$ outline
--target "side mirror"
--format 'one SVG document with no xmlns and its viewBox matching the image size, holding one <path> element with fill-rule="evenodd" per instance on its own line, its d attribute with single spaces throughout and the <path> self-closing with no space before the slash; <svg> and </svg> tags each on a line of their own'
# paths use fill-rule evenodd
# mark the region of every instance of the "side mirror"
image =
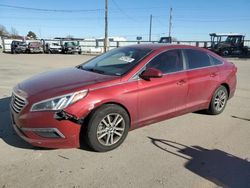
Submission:
<svg viewBox="0 0 250 188">
<path fill-rule="evenodd" d="M 147 69 L 140 74 L 140 78 L 141 78 L 148 81 L 151 79 L 149 78 L 161 78 L 163 75 L 163 73 L 159 70 L 155 68 L 149 68 Z"/>
</svg>

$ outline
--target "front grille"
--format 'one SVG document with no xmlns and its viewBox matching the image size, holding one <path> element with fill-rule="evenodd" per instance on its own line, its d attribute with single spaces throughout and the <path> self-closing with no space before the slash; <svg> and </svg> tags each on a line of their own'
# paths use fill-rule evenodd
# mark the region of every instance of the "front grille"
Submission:
<svg viewBox="0 0 250 188">
<path fill-rule="evenodd" d="M 16 113 L 20 113 L 20 111 L 24 108 L 27 103 L 25 99 L 19 96 L 14 93 L 13 92 L 11 104 L 12 108 Z"/>
</svg>

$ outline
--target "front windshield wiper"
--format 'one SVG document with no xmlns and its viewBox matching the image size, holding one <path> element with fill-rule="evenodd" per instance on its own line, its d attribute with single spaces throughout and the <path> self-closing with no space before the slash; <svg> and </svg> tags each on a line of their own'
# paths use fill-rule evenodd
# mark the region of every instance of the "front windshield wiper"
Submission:
<svg viewBox="0 0 250 188">
<path fill-rule="evenodd" d="M 82 66 L 77 66 L 76 68 L 83 70 L 84 70 L 97 73 L 101 74 L 105 74 L 105 72 L 104 71 L 92 68 L 85 68 Z"/>
</svg>

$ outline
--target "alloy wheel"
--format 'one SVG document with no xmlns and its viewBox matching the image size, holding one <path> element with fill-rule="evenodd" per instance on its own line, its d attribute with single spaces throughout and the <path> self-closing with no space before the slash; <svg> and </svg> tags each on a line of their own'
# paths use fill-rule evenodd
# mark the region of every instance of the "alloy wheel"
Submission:
<svg viewBox="0 0 250 188">
<path fill-rule="evenodd" d="M 122 138 L 125 128 L 125 121 L 123 117 L 120 114 L 116 113 L 111 113 L 107 115 L 106 115 L 100 122 L 97 128 L 97 138 L 99 142 L 99 143 L 105 146 L 111 146 L 115 144 Z"/>
<path fill-rule="evenodd" d="M 214 104 L 215 109 L 218 111 L 218 112 L 222 110 L 224 107 L 226 103 L 227 97 L 227 95 L 225 91 L 221 90 L 219 90 L 216 95 L 214 101 L 215 99 Z"/>
</svg>

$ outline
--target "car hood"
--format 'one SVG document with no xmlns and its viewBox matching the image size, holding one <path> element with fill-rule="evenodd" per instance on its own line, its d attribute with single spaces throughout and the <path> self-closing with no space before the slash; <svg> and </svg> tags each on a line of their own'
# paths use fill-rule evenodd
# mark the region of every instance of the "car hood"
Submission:
<svg viewBox="0 0 250 188">
<path fill-rule="evenodd" d="M 51 49 L 61 49 L 61 47 L 59 46 L 50 46 Z"/>
<path fill-rule="evenodd" d="M 16 89 L 19 89 L 26 93 L 27 97 L 29 97 L 35 95 L 52 95 L 50 96 L 62 94 L 69 92 L 73 92 L 82 89 L 87 89 L 92 85 L 100 83 L 117 79 L 117 76 L 104 75 L 75 68 L 67 68 L 60 70 L 47 72 L 34 76 L 29 79 L 19 83 Z"/>
</svg>

